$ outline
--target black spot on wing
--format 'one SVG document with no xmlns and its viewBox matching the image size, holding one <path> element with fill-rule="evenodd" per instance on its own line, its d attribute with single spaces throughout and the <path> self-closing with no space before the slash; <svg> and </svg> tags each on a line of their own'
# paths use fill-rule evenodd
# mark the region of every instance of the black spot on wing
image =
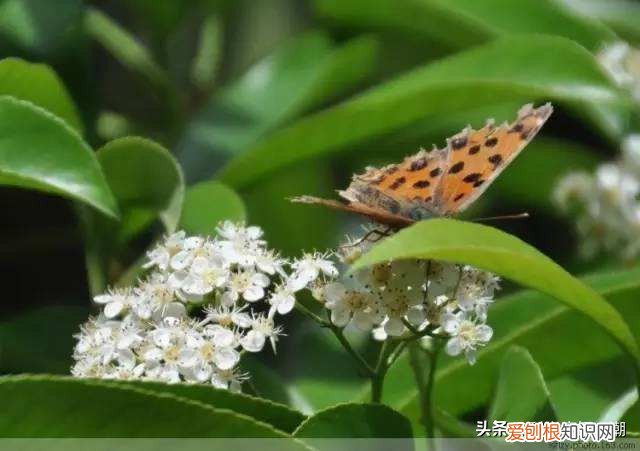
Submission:
<svg viewBox="0 0 640 451">
<path fill-rule="evenodd" d="M 462 161 L 455 164 L 450 168 L 448 172 L 452 174 L 458 173 L 459 172 L 463 170 L 464 166 L 464 161 L 463 163 Z"/>
</svg>

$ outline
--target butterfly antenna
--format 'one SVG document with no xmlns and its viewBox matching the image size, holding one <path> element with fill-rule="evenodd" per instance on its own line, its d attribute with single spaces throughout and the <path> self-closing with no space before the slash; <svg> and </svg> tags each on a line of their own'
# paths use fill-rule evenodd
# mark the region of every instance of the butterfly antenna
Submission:
<svg viewBox="0 0 640 451">
<path fill-rule="evenodd" d="M 525 219 L 530 217 L 529 212 L 523 212 L 523 213 L 507 215 L 503 215 L 490 217 L 476 218 L 471 221 L 475 222 L 483 222 L 499 220 L 510 220 Z"/>
</svg>

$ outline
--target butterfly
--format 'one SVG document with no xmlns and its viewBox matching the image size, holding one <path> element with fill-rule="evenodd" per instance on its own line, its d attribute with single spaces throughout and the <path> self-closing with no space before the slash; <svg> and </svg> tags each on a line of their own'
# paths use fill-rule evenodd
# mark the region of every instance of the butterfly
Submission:
<svg viewBox="0 0 640 451">
<path fill-rule="evenodd" d="M 293 198 L 294 202 L 323 205 L 327 207 L 363 215 L 375 222 L 399 229 L 426 218 L 452 216 L 464 210 L 476 200 L 498 176 L 518 155 L 534 137 L 554 111 L 550 102 L 536 108 L 531 104 L 524 105 L 519 111 L 516 120 L 511 123 L 506 122 L 496 127 L 493 120 L 488 120 L 485 126 L 478 130 L 467 127 L 459 133 L 447 139 L 447 145 L 443 148 L 435 148 L 429 152 L 422 150 L 398 164 L 391 164 L 382 168 L 368 167 L 363 174 L 355 174 L 347 190 L 338 191 L 344 202 L 305 195 Z"/>
</svg>

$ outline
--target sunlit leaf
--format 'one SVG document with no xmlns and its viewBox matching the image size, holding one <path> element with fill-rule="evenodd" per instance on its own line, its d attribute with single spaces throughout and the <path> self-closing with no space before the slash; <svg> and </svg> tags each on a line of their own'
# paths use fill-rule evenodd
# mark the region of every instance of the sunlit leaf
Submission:
<svg viewBox="0 0 640 451">
<path fill-rule="evenodd" d="M 0 98 L 0 185 L 8 185 L 37 190 L 66 197 L 88 205 L 113 218 L 119 216 L 116 203 L 100 166 L 92 150 L 73 129 L 56 116 L 28 102 L 6 96 Z"/>
<path fill-rule="evenodd" d="M 535 40 L 521 37 L 506 38 L 425 66 L 379 86 L 346 102 L 303 119 L 275 133 L 232 161 L 222 172 L 222 179 L 233 186 L 247 185 L 274 170 L 312 157 L 334 153 L 348 148 L 380 134 L 392 132 L 420 120 L 449 114 L 491 103 L 513 100 L 525 101 L 546 100 L 566 101 L 572 104 L 588 102 L 619 105 L 627 102 L 611 84 L 594 59 L 585 49 L 563 38 L 538 36 Z"/>
<path fill-rule="evenodd" d="M 0 395 L 7 410 L 21 415 L 3 415 L 0 419 L 0 432 L 3 437 L 155 437 L 238 437 L 287 438 L 286 434 L 269 425 L 226 409 L 218 409 L 206 404 L 166 393 L 160 394 L 154 391 L 95 381 L 49 376 L 12 376 L 0 378 Z M 140 421 L 153 412 L 153 421 Z"/>
<path fill-rule="evenodd" d="M 515 346 L 508 350 L 503 359 L 494 400 L 489 413 L 489 420 L 491 424 L 494 420 L 508 421 L 554 421 L 558 419 L 551 401 L 550 394 L 540 368 L 526 349 Z"/>
<path fill-rule="evenodd" d="M 386 406 L 378 404 L 340 404 L 319 412 L 305 420 L 294 432 L 294 437 L 305 438 L 405 438 L 412 437 L 412 431 L 410 423 L 403 416 Z M 412 442 L 408 441 L 401 449 L 412 449 Z M 330 442 L 325 446 L 332 446 Z M 401 446 L 403 442 L 396 444 Z"/>
<path fill-rule="evenodd" d="M 420 222 L 383 241 L 355 262 L 353 270 L 386 261 L 417 258 L 440 260 L 471 265 L 490 271 L 551 296 L 586 315 L 606 331 L 636 360 L 636 364 L 640 367 L 640 351 L 631 331 L 620 314 L 595 291 L 572 276 L 546 256 L 516 237 L 494 228 L 479 224 L 448 219 L 433 219 Z"/>
<path fill-rule="evenodd" d="M 357 0 L 346 1 L 336 0 L 316 0 L 315 4 L 320 13 L 341 22 L 359 26 L 365 26 L 384 29 L 392 29 L 419 35 L 454 48 L 461 48 L 474 45 L 505 34 L 540 33 L 564 36 L 592 49 L 598 48 L 603 42 L 615 39 L 614 33 L 597 21 L 586 18 L 554 0 L 520 0 L 516 2 L 506 0 L 377 0 L 373 1 Z"/>
<path fill-rule="evenodd" d="M 31 63 L 15 58 L 7 58 L 0 61 L 0 95 L 8 95 L 18 99 L 28 101 L 58 116 L 82 134 L 83 127 L 76 108 L 64 85 L 55 72 L 45 65 Z"/>
</svg>

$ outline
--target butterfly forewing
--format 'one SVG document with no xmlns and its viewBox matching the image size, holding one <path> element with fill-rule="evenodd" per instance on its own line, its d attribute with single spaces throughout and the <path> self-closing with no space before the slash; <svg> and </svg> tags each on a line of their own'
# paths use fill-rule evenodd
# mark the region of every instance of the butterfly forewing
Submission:
<svg viewBox="0 0 640 451">
<path fill-rule="evenodd" d="M 435 197 L 435 210 L 442 215 L 450 215 L 461 211 L 471 204 L 513 160 L 533 138 L 551 114 L 552 108 L 549 103 L 538 108 L 526 105 L 521 109 L 516 120 L 510 124 L 505 123 L 495 128 L 491 122 L 478 131 L 467 129 L 449 140 L 448 144 L 450 155 L 447 168 Z"/>
<path fill-rule="evenodd" d="M 429 152 L 423 150 L 399 163 L 380 168 L 369 167 L 365 173 L 353 176 L 352 182 L 347 189 L 338 193 L 349 203 L 344 204 L 334 201 L 305 196 L 295 199 L 300 202 L 319 204 L 364 215 L 375 221 L 398 227 L 403 227 L 417 220 L 433 216 L 451 215 L 461 211 L 471 204 L 524 148 L 533 138 L 552 113 L 550 103 L 534 109 L 530 104 L 522 107 L 515 122 L 495 127 L 491 121 L 477 131 L 469 127 L 447 140 L 447 147 Z"/>
</svg>

